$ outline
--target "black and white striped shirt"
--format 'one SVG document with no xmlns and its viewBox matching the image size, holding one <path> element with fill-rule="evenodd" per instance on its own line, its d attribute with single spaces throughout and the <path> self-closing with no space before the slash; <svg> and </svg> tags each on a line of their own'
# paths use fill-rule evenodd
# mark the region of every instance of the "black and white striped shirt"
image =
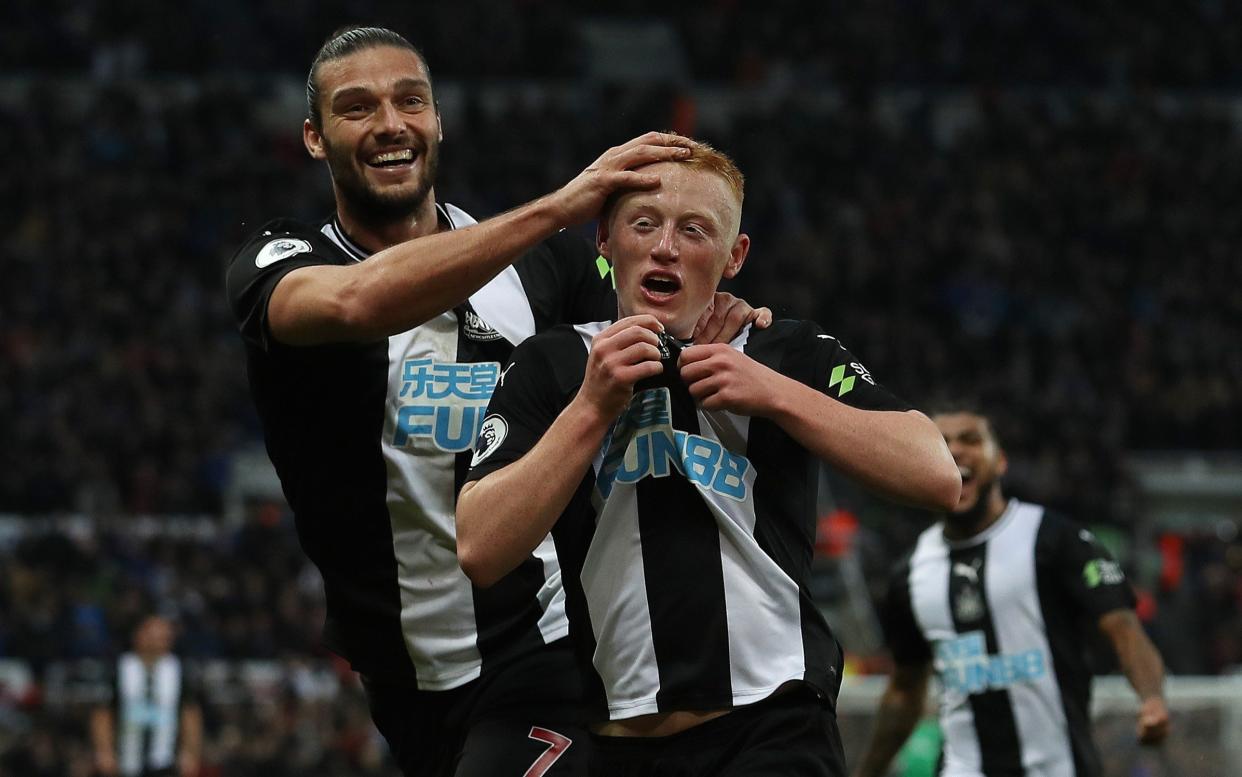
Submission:
<svg viewBox="0 0 1242 777">
<path fill-rule="evenodd" d="M 562 564 L 572 635 L 600 716 L 622 719 L 655 712 L 727 708 L 759 701 L 788 681 L 805 681 L 832 699 L 839 686 L 841 653 L 835 638 L 813 604 L 808 589 L 821 463 L 772 421 L 699 408 L 673 366 L 661 378 L 639 384 L 627 411 L 618 419 L 553 533 Z M 551 329 L 518 347 L 493 397 L 469 479 L 478 479 L 514 461 L 530 450 L 581 386 L 592 338 L 609 323 Z M 839 343 L 808 322 L 779 321 L 766 330 L 745 329 L 731 345 L 757 361 L 863 409 L 904 409 Z"/>
<path fill-rule="evenodd" d="M 196 703 L 196 695 L 179 658 L 170 654 L 162 656 L 148 667 L 136 653 L 125 653 L 117 659 L 113 691 L 113 701 L 117 763 L 121 775 L 133 776 L 173 769 L 176 765 L 180 733 L 181 712 L 184 705 Z"/>
<path fill-rule="evenodd" d="M 350 265 L 369 257 L 332 219 L 316 227 L 284 219 L 267 224 L 232 258 L 227 277 L 228 295 L 246 346 L 251 392 L 263 424 L 267 449 L 294 515 L 302 546 L 323 574 L 327 604 L 326 642 L 365 675 L 416 683 L 419 689 L 436 691 L 457 687 L 481 676 L 488 665 L 542 646 L 567 634 L 557 560 L 550 539 L 499 585 L 476 591 L 461 571 L 456 556 L 454 505 L 491 392 L 514 344 L 555 323 L 592 320 L 616 308 L 610 280 L 587 243 L 562 233 L 537 246 L 458 306 L 410 330 L 375 342 L 289 348 L 270 338 L 266 307 L 277 282 L 292 270 L 313 265 Z M 474 219 L 451 205 L 438 208 L 442 225 L 453 228 L 474 224 Z"/>
<path fill-rule="evenodd" d="M 983 532 L 966 540 L 950 542 L 943 537 L 943 523 L 923 531 L 910 557 L 895 573 L 882 614 L 887 638 L 897 663 L 920 664 L 931 661 L 941 682 L 940 721 L 944 734 L 944 777 L 1095 777 L 1101 770 L 1090 736 L 1088 710 L 1091 677 L 1086 647 L 1101 614 L 1133 605 L 1132 593 L 1118 564 L 1090 533 L 1037 505 L 1011 500 L 999 520 Z"/>
</svg>

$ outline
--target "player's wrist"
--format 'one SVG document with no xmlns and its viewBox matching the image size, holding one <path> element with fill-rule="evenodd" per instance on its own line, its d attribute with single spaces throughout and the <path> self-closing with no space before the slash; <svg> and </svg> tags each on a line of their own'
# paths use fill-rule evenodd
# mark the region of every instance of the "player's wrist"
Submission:
<svg viewBox="0 0 1242 777">
<path fill-rule="evenodd" d="M 565 409 L 570 421 L 573 425 L 573 431 L 578 435 L 586 438 L 597 437 L 601 439 L 610 427 L 618 413 L 613 413 L 601 399 L 591 396 L 588 392 L 580 391 Z"/>
</svg>

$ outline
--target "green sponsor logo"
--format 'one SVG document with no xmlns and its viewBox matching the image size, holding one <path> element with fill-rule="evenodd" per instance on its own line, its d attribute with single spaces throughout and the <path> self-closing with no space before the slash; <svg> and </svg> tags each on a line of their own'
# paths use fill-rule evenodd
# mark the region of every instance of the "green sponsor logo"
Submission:
<svg viewBox="0 0 1242 777">
<path fill-rule="evenodd" d="M 845 377 L 846 365 L 839 365 L 831 371 L 830 377 L 829 388 L 839 385 L 838 392 L 838 397 L 842 397 L 851 391 L 854 386 L 856 378 L 852 375 Z"/>
<path fill-rule="evenodd" d="M 1106 559 L 1096 559 L 1087 562 L 1083 569 L 1083 578 L 1087 588 L 1092 589 L 1104 584 L 1109 585 L 1121 584 L 1125 579 L 1119 565 L 1114 561 Z"/>
<path fill-rule="evenodd" d="M 602 279 L 607 278 L 611 275 L 611 282 L 614 289 L 615 289 L 615 275 L 613 275 L 613 269 L 609 262 L 601 255 L 597 257 L 595 264 L 601 278 Z"/>
</svg>

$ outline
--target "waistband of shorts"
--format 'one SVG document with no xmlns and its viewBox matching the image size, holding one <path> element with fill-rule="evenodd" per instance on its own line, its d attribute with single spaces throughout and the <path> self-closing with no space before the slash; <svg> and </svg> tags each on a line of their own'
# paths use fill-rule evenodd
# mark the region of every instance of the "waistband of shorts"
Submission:
<svg viewBox="0 0 1242 777">
<path fill-rule="evenodd" d="M 660 750 L 667 748 L 678 748 L 701 739 L 718 739 L 737 729 L 749 727 L 754 719 L 773 712 L 803 709 L 832 711 L 832 707 L 811 685 L 801 683 L 785 692 L 775 693 L 760 701 L 736 708 L 728 713 L 671 735 L 651 737 L 609 736 L 592 733 L 590 738 L 597 748 L 617 752 Z"/>
</svg>

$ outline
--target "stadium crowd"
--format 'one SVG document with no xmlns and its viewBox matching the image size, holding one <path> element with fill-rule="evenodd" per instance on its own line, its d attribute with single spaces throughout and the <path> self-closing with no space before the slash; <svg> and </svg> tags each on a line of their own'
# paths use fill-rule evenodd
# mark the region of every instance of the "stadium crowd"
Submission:
<svg viewBox="0 0 1242 777">
<path fill-rule="evenodd" d="M 610 144 L 655 126 L 698 134 L 732 153 L 748 176 L 745 230 L 755 239 L 751 260 L 735 292 L 786 315 L 817 319 L 859 353 L 894 391 L 920 404 L 943 394 L 972 393 L 993 407 L 1011 460 L 1010 490 L 1095 524 L 1130 525 L 1136 498 L 1122 461 L 1134 449 L 1242 449 L 1242 264 L 1232 255 L 1242 236 L 1233 196 L 1242 173 L 1242 114 L 1227 92 L 1242 87 L 1242 14 L 1234 4 L 1204 1 L 1164 12 L 1112 1 L 1098 4 L 880 3 L 719 2 L 673 10 L 689 66 L 681 83 L 655 86 L 578 83 L 577 4 L 525 2 L 502 6 L 477 1 L 430 7 L 412 32 L 445 83 L 504 77 L 542 80 L 497 102 L 467 94 L 447 127 L 438 197 L 483 217 L 558 186 Z M 25 532 L 0 555 L 0 655 L 28 659 L 37 671 L 114 654 L 136 618 L 153 607 L 177 617 L 180 653 L 193 661 L 266 659 L 288 668 L 333 666 L 315 644 L 323 610 L 319 586 L 278 507 L 261 509 L 239 532 L 137 532 L 132 516 L 220 513 L 233 452 L 260 439 L 221 285 L 224 260 L 242 236 L 273 214 L 323 218 L 331 200 L 325 171 L 305 157 L 294 113 L 278 98 L 327 31 L 312 3 L 132 2 L 0 5 L 0 69 L 9 74 L 0 85 L 0 200 L 9 222 L 0 239 L 5 275 L 0 301 L 0 514 L 93 516 L 96 532 Z M 207 703 L 208 759 L 223 774 L 385 773 L 361 696 L 343 676 L 341 703 L 303 698 L 291 682 L 274 703 Z M 1167 564 L 1145 577 L 1153 635 L 1174 672 L 1215 673 L 1242 664 L 1242 541 L 1227 532 L 1171 535 L 1158 548 Z M 76 774 L 82 720 L 42 718 L 40 699 L 4 699 L 0 717 L 30 734 L 0 764 L 10 774 Z M 361 3 L 371 17 L 406 27 L 407 3 Z M 729 87 L 724 111 L 687 79 Z M 875 542 L 892 549 L 911 533 L 898 529 Z"/>
</svg>

